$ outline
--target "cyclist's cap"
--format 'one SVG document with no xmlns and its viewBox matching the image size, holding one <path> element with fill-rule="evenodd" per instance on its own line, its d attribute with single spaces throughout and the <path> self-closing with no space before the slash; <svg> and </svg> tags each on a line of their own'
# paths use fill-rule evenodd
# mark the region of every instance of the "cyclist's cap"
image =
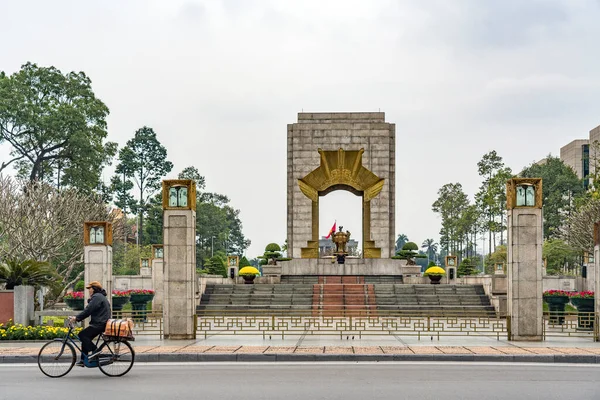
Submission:
<svg viewBox="0 0 600 400">
<path fill-rule="evenodd" d="M 98 289 L 102 289 L 102 284 L 100 282 L 96 281 L 91 281 L 86 287 L 86 289 L 94 288 Z"/>
</svg>

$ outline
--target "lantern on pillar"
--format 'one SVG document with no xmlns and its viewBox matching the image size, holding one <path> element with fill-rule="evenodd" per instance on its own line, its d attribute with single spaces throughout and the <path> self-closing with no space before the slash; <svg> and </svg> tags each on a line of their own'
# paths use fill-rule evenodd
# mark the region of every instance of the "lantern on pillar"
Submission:
<svg viewBox="0 0 600 400">
<path fill-rule="evenodd" d="M 140 261 L 140 268 L 149 268 L 150 264 L 149 263 L 149 259 L 147 258 L 141 258 Z"/>
<path fill-rule="evenodd" d="M 104 221 L 91 221 L 89 222 L 84 222 L 84 245 L 112 245 L 112 224 L 108 222 Z"/>
<path fill-rule="evenodd" d="M 507 181 L 507 209 L 511 209 L 525 207 L 538 208 L 542 208 L 542 182 L 541 178 L 514 178 Z"/>
<path fill-rule="evenodd" d="M 155 259 L 162 259 L 164 256 L 164 251 L 162 243 L 161 245 L 152 245 L 152 258 Z"/>
<path fill-rule="evenodd" d="M 163 209 L 168 210 L 185 209 L 190 210 L 195 210 L 196 206 L 196 192 L 195 181 L 191 180 L 165 180 L 163 183 L 162 198 L 163 196 Z"/>
</svg>

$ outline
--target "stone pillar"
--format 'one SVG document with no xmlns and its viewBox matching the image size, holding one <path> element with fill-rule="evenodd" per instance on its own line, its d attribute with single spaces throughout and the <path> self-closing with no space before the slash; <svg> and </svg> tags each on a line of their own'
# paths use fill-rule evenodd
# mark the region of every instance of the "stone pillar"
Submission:
<svg viewBox="0 0 600 400">
<path fill-rule="evenodd" d="M 33 324 L 34 314 L 35 290 L 33 286 L 27 286 L 21 285 L 19 286 L 15 286 L 14 291 L 14 318 L 13 320 L 15 324 L 22 324 L 26 326 Z"/>
<path fill-rule="evenodd" d="M 197 283 L 196 278 L 196 254 L 195 249 L 196 241 L 195 182 L 190 180 L 170 180 L 163 182 L 163 201 L 164 275 L 164 291 L 163 308 L 165 335 L 165 339 L 195 339 L 196 328 L 195 324 Z"/>
<path fill-rule="evenodd" d="M 509 339 L 517 341 L 541 341 L 543 333 L 542 282 L 542 268 L 543 264 L 542 255 L 543 236 L 542 221 L 542 183 L 540 178 L 516 178 L 507 181 L 507 205 L 508 237 L 507 258 L 508 286 L 507 306 L 510 323 Z"/>
<path fill-rule="evenodd" d="M 162 311 L 164 302 L 164 265 L 163 258 L 152 258 L 152 277 L 153 287 L 155 291 L 155 295 L 153 301 L 153 310 L 158 311 Z"/>
<path fill-rule="evenodd" d="M 456 284 L 457 276 L 457 271 L 455 267 L 448 267 L 446 273 L 446 283 L 449 284 L 454 285 Z"/>
<path fill-rule="evenodd" d="M 86 285 L 93 281 L 98 281 L 106 291 L 108 299 L 112 306 L 112 292 L 113 288 L 112 267 L 112 225 L 107 222 L 104 221 L 100 222 L 84 222 L 84 281 Z M 88 291 L 84 289 L 84 305 L 90 297 Z"/>
<path fill-rule="evenodd" d="M 593 265 L 588 266 L 588 274 L 593 268 L 595 277 L 600 277 L 600 222 L 596 222 L 594 225 L 594 240 Z M 595 313 L 596 317 L 594 327 L 595 325 L 595 331 L 597 334 L 600 327 L 600 322 L 599 318 L 600 314 L 600 301 L 597 300 L 600 295 L 600 279 L 595 279 L 594 294 L 595 292 Z M 600 339 L 596 334 L 595 339 L 595 341 L 599 341 Z"/>
</svg>

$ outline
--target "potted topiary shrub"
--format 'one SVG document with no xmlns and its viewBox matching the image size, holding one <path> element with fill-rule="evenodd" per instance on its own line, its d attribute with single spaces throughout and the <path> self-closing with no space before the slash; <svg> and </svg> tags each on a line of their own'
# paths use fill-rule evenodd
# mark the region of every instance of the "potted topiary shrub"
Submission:
<svg viewBox="0 0 600 400">
<path fill-rule="evenodd" d="M 239 270 L 238 275 L 242 277 L 243 278 L 245 282 L 243 283 L 248 284 L 253 284 L 254 282 L 255 277 L 260 275 L 260 273 L 258 269 L 254 267 L 250 266 L 245 266 L 247 267 L 244 267 Z"/>
<path fill-rule="evenodd" d="M 444 269 L 438 266 L 431 266 L 425 271 L 424 276 L 428 276 L 431 284 L 440 284 L 441 279 L 445 274 L 446 273 Z"/>
<path fill-rule="evenodd" d="M 543 293 L 543 301 L 548 304 L 549 314 L 549 322 L 552 324 L 563 324 L 564 320 L 565 310 L 565 306 L 569 301 L 569 296 L 570 292 L 565 291 L 561 290 L 548 290 Z"/>
<path fill-rule="evenodd" d="M 412 242 L 408 242 L 403 245 L 402 249 L 392 258 L 399 259 L 403 259 L 407 261 L 407 265 L 416 265 L 415 258 L 427 258 L 426 254 L 419 254 L 417 249 L 419 249 L 416 243 Z"/>
<path fill-rule="evenodd" d="M 77 311 L 82 310 L 85 308 L 84 301 L 84 292 L 82 291 L 78 291 L 76 292 L 72 292 L 65 294 L 64 299 L 64 300 L 68 307 L 72 309 Z"/>
<path fill-rule="evenodd" d="M 593 330 L 594 326 L 594 291 L 583 291 L 581 292 L 572 292 L 569 294 L 569 298 L 572 304 L 577 308 L 578 314 L 578 330 Z"/>
<path fill-rule="evenodd" d="M 281 250 L 280 246 L 276 243 L 271 243 L 266 246 L 265 251 L 262 257 L 265 262 L 266 265 L 277 265 L 277 259 L 278 261 L 281 257 Z"/>
</svg>

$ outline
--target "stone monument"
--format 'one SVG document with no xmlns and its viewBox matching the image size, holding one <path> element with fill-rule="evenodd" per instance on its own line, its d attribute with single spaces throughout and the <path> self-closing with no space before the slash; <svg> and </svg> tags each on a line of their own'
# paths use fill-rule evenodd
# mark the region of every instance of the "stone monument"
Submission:
<svg viewBox="0 0 600 400">
<path fill-rule="evenodd" d="M 92 281 L 96 281 L 100 282 L 107 293 L 108 300 L 112 303 L 113 278 L 112 277 L 112 224 L 105 221 L 92 221 L 88 222 L 84 222 L 84 280 L 86 284 Z M 86 304 L 89 297 L 87 289 L 84 293 L 84 304 Z"/>
<path fill-rule="evenodd" d="M 507 255 L 508 290 L 507 300 L 508 314 L 510 322 L 509 340 L 522 341 L 537 341 L 542 340 L 543 330 L 542 287 L 542 267 L 543 263 L 542 254 L 543 236 L 542 221 L 542 180 L 538 178 L 515 178 L 507 181 L 507 204 L 508 238 Z"/>
<path fill-rule="evenodd" d="M 197 284 L 196 277 L 196 193 L 195 180 L 165 180 L 163 184 L 162 197 L 163 201 L 164 279 L 164 304 L 163 313 L 164 317 L 165 339 L 195 339 L 195 324 Z"/>
<path fill-rule="evenodd" d="M 402 263 L 391 259 L 395 254 L 395 125 L 385 121 L 385 114 L 381 112 L 371 113 L 298 113 L 298 122 L 287 125 L 287 228 L 288 254 L 293 260 L 281 264 L 282 274 L 297 275 L 402 275 Z M 362 198 L 362 246 L 363 254 L 361 259 L 346 259 L 345 265 L 332 265 L 330 260 L 319 259 L 319 199 L 336 190 L 345 190 Z M 420 268 L 410 266 L 404 273 L 420 274 Z"/>
</svg>

